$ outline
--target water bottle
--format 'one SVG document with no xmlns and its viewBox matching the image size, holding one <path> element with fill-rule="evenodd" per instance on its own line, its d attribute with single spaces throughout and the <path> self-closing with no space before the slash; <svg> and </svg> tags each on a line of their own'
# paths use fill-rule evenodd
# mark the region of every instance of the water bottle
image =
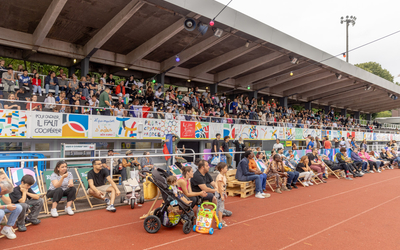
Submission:
<svg viewBox="0 0 400 250">
<path fill-rule="evenodd" d="M 119 185 L 121 185 L 122 179 L 123 178 L 119 177 Z"/>
</svg>

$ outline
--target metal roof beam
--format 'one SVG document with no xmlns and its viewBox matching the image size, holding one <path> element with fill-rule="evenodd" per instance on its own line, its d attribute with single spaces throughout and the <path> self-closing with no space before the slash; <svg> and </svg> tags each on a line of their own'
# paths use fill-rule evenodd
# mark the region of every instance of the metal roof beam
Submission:
<svg viewBox="0 0 400 250">
<path fill-rule="evenodd" d="M 341 82 L 345 82 L 346 81 L 349 85 L 351 82 L 352 81 L 347 78 L 338 79 L 334 76 L 332 76 L 321 80 L 317 80 L 304 85 L 299 86 L 292 89 L 290 89 L 282 93 L 286 96 L 289 96 L 298 93 L 311 91 L 322 86 L 326 86 L 339 83 Z"/>
<path fill-rule="evenodd" d="M 34 47 L 35 50 L 42 45 L 43 42 L 53 25 L 60 13 L 67 1 L 68 0 L 53 0 L 48 8 L 45 13 L 40 22 L 36 28 L 33 34 L 32 40 Z"/>
<path fill-rule="evenodd" d="M 132 0 L 99 31 L 90 40 L 84 47 L 84 51 L 86 56 L 90 57 L 108 41 L 127 21 L 145 4 L 138 0 Z"/>
<path fill-rule="evenodd" d="M 317 81 L 328 77 L 332 75 L 332 73 L 323 69 L 321 69 L 318 73 L 314 75 L 310 75 L 290 81 L 284 83 L 277 86 L 273 88 L 271 88 L 271 91 L 275 93 L 281 93 L 299 86 L 303 86 L 309 83 Z"/>
</svg>

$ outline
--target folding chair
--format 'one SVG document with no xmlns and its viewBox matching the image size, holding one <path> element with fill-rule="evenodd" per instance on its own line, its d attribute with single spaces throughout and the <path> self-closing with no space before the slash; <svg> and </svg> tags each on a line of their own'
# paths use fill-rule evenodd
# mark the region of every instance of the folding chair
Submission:
<svg viewBox="0 0 400 250">
<path fill-rule="evenodd" d="M 48 189 L 50 186 L 51 182 L 50 177 L 53 172 L 54 174 L 54 171 L 44 171 L 41 176 L 42 176 L 43 190 L 48 190 Z M 45 202 L 48 203 L 53 199 L 51 198 L 47 198 L 49 197 L 45 196 Z M 72 202 L 73 206 L 73 211 L 76 211 L 76 209 L 74 201 Z M 65 200 L 62 199 L 59 203 L 63 203 Z M 63 212 L 65 210 L 56 210 L 59 212 Z M 66 198 L 66 196 L 63 196 L 63 198 Z M 48 212 L 49 214 L 49 210 L 48 208 Z M 43 180 L 44 177 L 44 182 Z M 47 195 L 47 192 L 46 193 Z"/>
<path fill-rule="evenodd" d="M 319 184 L 322 183 L 324 182 L 318 177 L 317 173 L 313 170 L 312 169 L 313 174 L 314 174 L 311 179 L 317 186 Z"/>
<path fill-rule="evenodd" d="M 15 187 L 19 186 L 21 184 L 21 180 L 24 175 L 30 175 L 34 178 L 35 182 L 32 186 L 31 189 L 38 195 L 42 197 L 45 196 L 45 192 L 43 191 L 43 187 L 41 179 L 42 179 L 38 172 L 36 165 L 34 168 L 29 167 L 21 168 L 8 168 L 10 178 Z M 48 214 L 48 209 L 47 204 L 48 203 L 43 200 L 43 208 L 45 210 L 39 213 L 42 213 Z"/>
<path fill-rule="evenodd" d="M 180 179 L 182 177 L 182 173 L 180 169 L 174 165 L 170 165 L 172 166 L 169 166 L 170 171 L 172 172 L 174 176 L 176 176 L 177 179 Z"/>
<path fill-rule="evenodd" d="M 77 196 L 76 200 L 84 199 L 86 198 L 91 208 L 100 206 L 104 206 L 107 204 L 99 204 L 93 205 L 90 200 L 90 196 L 91 197 L 87 192 L 87 189 L 89 186 L 87 178 L 87 173 L 93 168 L 75 168 L 76 173 L 78 177 L 79 183 L 79 187 L 78 185 L 76 196 Z M 78 197 L 78 193 L 81 187 L 84 193 L 84 196 Z"/>
<path fill-rule="evenodd" d="M 328 166 L 326 164 L 327 173 L 328 171 L 328 177 L 329 175 L 333 175 L 338 179 L 343 178 L 344 173 L 343 175 L 343 173 L 344 171 L 340 169 L 334 170 L 333 170 Z"/>
</svg>

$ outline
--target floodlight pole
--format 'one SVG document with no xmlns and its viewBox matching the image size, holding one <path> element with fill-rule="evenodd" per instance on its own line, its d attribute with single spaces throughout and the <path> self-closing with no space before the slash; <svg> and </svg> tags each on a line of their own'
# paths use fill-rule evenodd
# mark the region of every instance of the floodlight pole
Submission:
<svg viewBox="0 0 400 250">
<path fill-rule="evenodd" d="M 355 25 L 356 17 L 354 16 L 346 16 L 345 20 L 344 17 L 341 17 L 341 24 L 345 23 L 346 25 L 346 62 L 349 62 L 349 48 L 348 50 L 349 43 L 349 39 L 348 30 L 350 23 L 354 26 Z"/>
</svg>

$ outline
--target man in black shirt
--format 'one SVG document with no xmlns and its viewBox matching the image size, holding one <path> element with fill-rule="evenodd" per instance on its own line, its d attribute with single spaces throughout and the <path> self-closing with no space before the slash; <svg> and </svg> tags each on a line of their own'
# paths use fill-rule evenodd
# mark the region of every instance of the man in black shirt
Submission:
<svg viewBox="0 0 400 250">
<path fill-rule="evenodd" d="M 224 142 L 222 144 L 224 155 L 226 156 L 227 160 L 227 162 L 228 168 L 232 168 L 232 157 L 229 152 L 229 141 L 230 137 L 229 136 L 225 136 L 224 138 Z"/>
<path fill-rule="evenodd" d="M 209 163 L 204 160 L 200 160 L 198 164 L 198 169 L 194 174 L 192 179 L 191 177 L 191 183 L 192 191 L 195 192 L 200 192 L 204 191 L 207 192 L 207 196 L 202 198 L 204 202 L 204 200 L 212 202 L 217 205 L 217 201 L 214 195 L 216 191 L 216 184 L 213 180 L 209 173 L 208 173 L 210 168 L 208 164 Z"/>
<path fill-rule="evenodd" d="M 43 200 L 33 191 L 31 187 L 35 182 L 34 178 L 30 175 L 24 175 L 21 180 L 21 184 L 14 188 L 13 192 L 9 194 L 10 200 L 11 198 L 12 203 L 22 205 L 22 210 L 18 218 L 17 224 L 18 230 L 22 232 L 26 231 L 25 223 L 32 223 L 34 226 L 40 223 L 40 219 L 37 219 L 39 214 L 43 207 Z M 29 209 L 30 211 L 26 218 L 26 214 Z"/>
<path fill-rule="evenodd" d="M 219 151 L 219 141 L 221 136 L 222 135 L 218 133 L 216 134 L 216 138 L 212 143 L 211 148 L 211 152 L 216 154 L 214 155 L 217 156 L 219 155 L 217 154 Z"/>
<path fill-rule="evenodd" d="M 120 192 L 118 188 L 114 182 L 109 175 L 108 171 L 102 167 L 102 162 L 97 159 L 92 161 L 93 169 L 89 171 L 87 175 L 88 183 L 88 194 L 94 197 L 105 201 L 108 206 L 105 210 L 115 212 L 116 210 L 114 206 L 115 197 L 119 196 Z M 112 185 L 105 185 L 107 180 Z M 106 198 L 106 194 L 109 194 L 110 199 Z"/>
</svg>

